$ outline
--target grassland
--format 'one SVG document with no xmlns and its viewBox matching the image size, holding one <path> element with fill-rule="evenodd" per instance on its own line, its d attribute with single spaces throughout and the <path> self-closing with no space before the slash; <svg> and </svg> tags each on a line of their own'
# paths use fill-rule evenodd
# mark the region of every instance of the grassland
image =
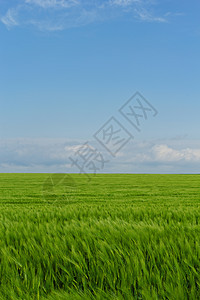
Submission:
<svg viewBox="0 0 200 300">
<path fill-rule="evenodd" d="M 78 175 L 72 175 L 74 185 L 61 180 L 59 176 L 53 176 L 54 188 L 53 190 L 47 174 L 0 174 L 0 299 L 46 299 L 50 300 L 69 299 L 200 299 L 200 175 L 96 175 L 89 184 L 84 176 Z"/>
</svg>

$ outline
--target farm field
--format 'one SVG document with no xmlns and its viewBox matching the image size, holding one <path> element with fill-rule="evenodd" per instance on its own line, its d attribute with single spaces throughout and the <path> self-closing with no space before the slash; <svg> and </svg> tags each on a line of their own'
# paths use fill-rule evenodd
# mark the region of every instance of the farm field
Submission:
<svg viewBox="0 0 200 300">
<path fill-rule="evenodd" d="M 65 176 L 61 174 L 0 174 L 0 299 L 46 299 L 50 300 L 67 299 L 178 299 L 200 299 L 200 175 L 159 175 L 99 174 L 89 182 L 84 175 L 71 174 Z"/>
</svg>

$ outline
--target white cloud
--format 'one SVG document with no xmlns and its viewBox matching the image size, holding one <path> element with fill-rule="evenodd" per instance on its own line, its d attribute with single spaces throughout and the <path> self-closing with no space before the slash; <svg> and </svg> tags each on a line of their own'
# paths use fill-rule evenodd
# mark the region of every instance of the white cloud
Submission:
<svg viewBox="0 0 200 300">
<path fill-rule="evenodd" d="M 155 161 L 174 162 L 184 161 L 187 162 L 200 162 L 200 149 L 184 148 L 186 149 L 177 150 L 172 148 L 165 144 L 160 144 L 162 145 L 156 145 L 152 148 L 154 156 Z"/>
</svg>

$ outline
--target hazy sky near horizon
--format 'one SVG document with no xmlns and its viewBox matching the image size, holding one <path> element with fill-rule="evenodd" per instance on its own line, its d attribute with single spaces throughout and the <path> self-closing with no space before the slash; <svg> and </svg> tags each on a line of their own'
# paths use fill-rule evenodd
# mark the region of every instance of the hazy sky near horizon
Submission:
<svg viewBox="0 0 200 300">
<path fill-rule="evenodd" d="M 0 0 L 0 104 L 0 172 L 79 172 L 75 167 L 71 168 L 69 156 L 74 154 L 78 146 L 88 141 L 110 161 L 101 172 L 166 173 L 199 173 L 200 147 L 199 136 L 200 120 L 199 116 L 200 108 L 200 21 L 199 17 L 200 1 L 154 0 L 108 0 L 104 1 L 60 0 Z M 135 137 L 118 151 L 115 158 L 92 136 L 113 116 Z M 149 115 L 140 133 L 117 111 L 136 91 L 140 92 L 158 112 L 157 116 Z"/>
</svg>

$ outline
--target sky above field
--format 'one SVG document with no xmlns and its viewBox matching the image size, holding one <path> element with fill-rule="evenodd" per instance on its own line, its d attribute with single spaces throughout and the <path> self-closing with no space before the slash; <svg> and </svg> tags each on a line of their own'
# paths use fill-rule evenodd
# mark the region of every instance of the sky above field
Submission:
<svg viewBox="0 0 200 300">
<path fill-rule="evenodd" d="M 200 1 L 154 0 L 108 0 L 104 1 L 60 0 L 0 0 L 0 123 L 0 172 L 90 172 L 167 173 L 198 173 L 200 168 L 200 144 L 199 139 L 200 117 L 200 21 L 199 17 Z"/>
</svg>

